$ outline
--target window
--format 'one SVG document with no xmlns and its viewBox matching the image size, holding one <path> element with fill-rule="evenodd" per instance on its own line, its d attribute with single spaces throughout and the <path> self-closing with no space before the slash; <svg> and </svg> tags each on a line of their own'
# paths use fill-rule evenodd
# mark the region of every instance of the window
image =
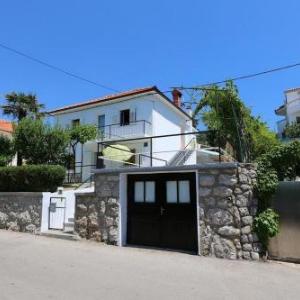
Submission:
<svg viewBox="0 0 300 300">
<path fill-rule="evenodd" d="M 296 123 L 299 124 L 300 124 L 300 116 L 297 116 L 296 119 Z"/>
<path fill-rule="evenodd" d="M 72 121 L 72 127 L 74 128 L 76 126 L 80 125 L 80 119 L 75 119 L 73 120 Z"/>
<path fill-rule="evenodd" d="M 98 118 L 98 128 L 101 133 L 104 133 L 105 131 L 105 115 L 99 115 Z"/>
<path fill-rule="evenodd" d="M 134 187 L 134 201 L 137 203 L 154 203 L 155 201 L 155 182 L 153 181 L 136 181 Z"/>
<path fill-rule="evenodd" d="M 120 125 L 122 126 L 129 125 L 130 123 L 130 111 L 131 110 L 128 109 L 120 111 Z"/>
<path fill-rule="evenodd" d="M 167 203 L 177 203 L 177 181 L 167 181 L 167 196 L 166 194 L 167 199 Z"/>
<path fill-rule="evenodd" d="M 190 203 L 190 181 L 188 180 L 182 180 L 178 181 L 167 181 L 166 186 L 166 199 L 167 203 Z"/>
</svg>

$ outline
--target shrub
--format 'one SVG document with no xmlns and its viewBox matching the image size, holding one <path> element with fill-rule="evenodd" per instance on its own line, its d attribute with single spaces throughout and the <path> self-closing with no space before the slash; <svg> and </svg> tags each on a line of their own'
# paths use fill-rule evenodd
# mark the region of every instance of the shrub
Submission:
<svg viewBox="0 0 300 300">
<path fill-rule="evenodd" d="M 16 166 L 0 167 L 0 192 L 54 192 L 58 186 L 62 185 L 65 177 L 65 170 L 63 167 L 56 165 L 26 165 L 22 166 Z"/>
<path fill-rule="evenodd" d="M 255 230 L 257 233 L 266 250 L 268 245 L 269 238 L 273 237 L 277 235 L 279 231 L 279 216 L 273 209 L 269 208 L 267 209 L 261 213 L 255 218 L 254 225 Z"/>
</svg>

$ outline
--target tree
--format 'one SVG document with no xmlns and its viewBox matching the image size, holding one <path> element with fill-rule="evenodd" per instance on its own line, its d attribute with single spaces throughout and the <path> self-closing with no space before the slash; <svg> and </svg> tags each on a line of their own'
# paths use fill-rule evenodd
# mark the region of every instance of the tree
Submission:
<svg viewBox="0 0 300 300">
<path fill-rule="evenodd" d="M 298 123 L 294 122 L 286 126 L 284 131 L 286 136 L 290 138 L 300 138 L 300 123 Z"/>
<path fill-rule="evenodd" d="M 14 149 L 12 140 L 8 137 L 0 134 L 0 166 L 4 166 L 8 165 L 11 161 L 13 157 L 14 153 Z"/>
<path fill-rule="evenodd" d="M 1 106 L 3 110 L 3 114 L 11 116 L 19 122 L 24 118 L 28 116 L 35 118 L 39 118 L 44 115 L 41 111 L 44 107 L 44 105 L 39 103 L 38 102 L 36 95 L 29 93 L 30 94 L 12 92 L 12 93 L 5 95 L 6 104 Z M 22 157 L 20 153 L 17 153 L 17 164 L 22 166 Z"/>
<path fill-rule="evenodd" d="M 19 123 L 14 133 L 14 138 L 15 148 L 22 156 L 28 164 L 59 164 L 64 165 L 65 163 L 66 150 L 69 143 L 69 135 L 67 131 L 59 127 L 51 127 L 50 125 L 44 124 L 42 120 L 35 120 L 28 118 L 24 118 Z"/>
<path fill-rule="evenodd" d="M 75 162 L 76 150 L 78 144 L 84 145 L 87 141 L 94 140 L 97 136 L 97 128 L 93 125 L 86 124 L 80 125 L 78 124 L 69 129 L 68 128 L 69 140 L 69 146 L 72 150 L 73 161 L 74 160 Z M 82 157 L 83 153 L 81 153 Z"/>
<path fill-rule="evenodd" d="M 194 110 L 193 117 L 197 120 L 202 119 L 207 128 L 212 131 L 209 135 L 210 142 L 214 145 L 220 144 L 220 146 L 230 151 L 233 147 L 233 154 L 238 161 L 247 162 L 254 160 L 259 156 L 267 151 L 274 146 L 278 144 L 275 133 L 271 132 L 265 123 L 258 118 L 251 115 L 251 110 L 247 108 L 239 96 L 237 87 L 229 80 L 223 89 L 215 85 L 207 89 L 203 88 L 202 97 Z"/>
<path fill-rule="evenodd" d="M 38 118 L 44 114 L 40 110 L 44 108 L 44 105 L 39 103 L 38 102 L 36 95 L 34 94 L 28 93 L 30 94 L 12 92 L 12 93 L 8 94 L 5 96 L 6 104 L 1 106 L 5 115 L 7 115 L 11 116 L 19 122 L 19 121 L 28 116 L 30 116 L 34 118 Z"/>
</svg>

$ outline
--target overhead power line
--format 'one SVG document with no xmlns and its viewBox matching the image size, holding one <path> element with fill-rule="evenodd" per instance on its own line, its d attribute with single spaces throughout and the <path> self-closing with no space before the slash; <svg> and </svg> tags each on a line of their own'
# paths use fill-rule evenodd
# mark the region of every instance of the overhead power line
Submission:
<svg viewBox="0 0 300 300">
<path fill-rule="evenodd" d="M 40 59 L 34 57 L 18 50 L 8 46 L 0 42 L 0 47 L 20 56 L 22 56 L 30 60 L 62 73 L 66 75 L 70 76 L 74 78 L 91 84 L 102 88 L 108 90 L 115 92 L 121 92 L 118 90 L 107 86 L 84 77 L 63 69 L 63 68 L 53 65 Z M 265 70 L 260 72 L 243 75 L 219 81 L 211 82 L 190 87 L 176 87 L 177 89 L 182 90 L 195 90 L 200 89 L 205 90 L 205 87 L 222 84 L 227 82 L 229 80 L 236 81 L 248 79 L 264 75 L 271 73 L 282 71 L 300 66 L 300 62 L 296 63 L 287 65 Z M 167 90 L 160 93 L 168 93 L 173 90 Z M 150 94 L 158 94 L 158 92 L 154 92 Z M 134 98 L 140 97 L 139 95 Z M 210 88 L 206 88 L 207 90 Z"/>
<path fill-rule="evenodd" d="M 39 59 L 15 49 L 7 46 L 1 43 L 0 42 L 0 47 L 16 54 L 20 56 L 22 56 L 30 60 L 60 72 L 64 74 L 72 77 L 77 79 L 91 84 L 102 88 L 108 90 L 116 92 L 121 92 L 115 89 L 99 83 L 83 77 L 81 76 L 65 70 L 61 68 Z"/>
<path fill-rule="evenodd" d="M 187 88 L 182 88 L 185 89 L 194 89 L 203 87 L 207 86 L 216 85 L 220 84 L 225 83 L 230 80 L 232 81 L 236 81 L 253 78 L 259 76 L 265 75 L 271 73 L 277 72 L 293 68 L 298 67 L 300 66 L 300 62 L 298 63 L 292 64 L 278 67 L 270 69 L 265 70 L 260 72 L 244 75 L 232 78 L 230 78 L 226 80 L 224 80 L 202 84 L 193 87 Z"/>
</svg>

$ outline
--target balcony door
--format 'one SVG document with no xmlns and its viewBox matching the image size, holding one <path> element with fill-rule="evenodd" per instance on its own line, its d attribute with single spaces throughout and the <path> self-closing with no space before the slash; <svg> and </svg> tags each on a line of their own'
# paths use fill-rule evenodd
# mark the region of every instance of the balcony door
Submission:
<svg viewBox="0 0 300 300">
<path fill-rule="evenodd" d="M 99 115 L 98 118 L 98 128 L 101 135 L 103 136 L 105 132 L 105 115 Z"/>
<path fill-rule="evenodd" d="M 125 126 L 130 124 L 130 110 L 128 109 L 124 110 L 121 110 L 120 113 L 120 124 L 121 126 Z"/>
</svg>

